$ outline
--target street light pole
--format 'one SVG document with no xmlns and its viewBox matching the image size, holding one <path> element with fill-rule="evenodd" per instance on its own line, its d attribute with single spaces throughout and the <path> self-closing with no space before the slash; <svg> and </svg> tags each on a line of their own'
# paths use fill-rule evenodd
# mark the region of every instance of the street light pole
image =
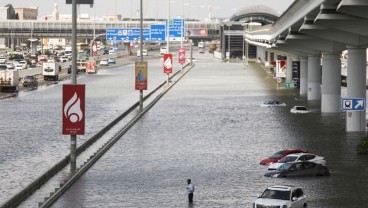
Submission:
<svg viewBox="0 0 368 208">
<path fill-rule="evenodd" d="M 76 47 L 77 37 L 76 35 L 77 31 L 77 8 L 76 1 L 78 0 L 72 0 L 72 84 L 75 85 L 77 84 L 76 73 L 77 69 L 76 67 L 77 51 Z M 74 174 L 76 170 L 76 150 L 77 142 L 76 140 L 77 136 L 75 135 L 71 135 L 70 148 L 70 169 L 72 174 Z"/>
<path fill-rule="evenodd" d="M 167 54 L 171 53 L 170 52 L 170 0 L 168 0 L 168 12 L 167 27 Z M 167 73 L 167 85 L 169 85 L 169 73 Z"/>
<path fill-rule="evenodd" d="M 144 0 L 140 0 L 140 55 L 141 59 L 140 57 L 141 62 L 143 62 L 143 5 L 142 1 Z M 142 110 L 143 106 L 143 90 L 140 90 L 140 107 Z"/>
</svg>

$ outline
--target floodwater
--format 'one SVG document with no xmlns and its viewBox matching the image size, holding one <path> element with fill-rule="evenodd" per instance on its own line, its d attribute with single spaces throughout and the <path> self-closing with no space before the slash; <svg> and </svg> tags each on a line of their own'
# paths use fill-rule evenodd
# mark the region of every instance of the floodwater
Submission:
<svg viewBox="0 0 368 208">
<path fill-rule="evenodd" d="M 321 114 L 319 102 L 308 102 L 305 97 L 300 97 L 296 89 L 289 90 L 277 87 L 275 80 L 255 64 L 251 64 L 249 69 L 244 69 L 241 63 L 223 63 L 206 55 L 197 55 L 199 63 L 168 93 L 82 177 L 52 206 L 56 208 L 73 207 L 164 207 L 185 207 L 208 208 L 250 207 L 257 196 L 268 186 L 285 184 L 301 186 L 307 198 L 308 207 L 317 208 L 362 208 L 368 204 L 368 156 L 357 155 L 355 149 L 361 138 L 362 133 L 345 133 L 345 114 Z M 263 176 L 268 167 L 259 165 L 259 161 L 284 148 L 300 148 L 309 150 L 325 157 L 331 173 L 331 177 L 289 178 L 267 178 Z M 270 99 L 280 99 L 286 103 L 288 107 L 260 108 L 259 104 Z M 195 187 L 194 204 L 187 203 L 186 178 L 191 178 Z M 306 105 L 313 111 L 309 114 L 291 114 L 290 109 L 295 105 Z M 112 106 L 100 104 L 107 110 Z"/>
<path fill-rule="evenodd" d="M 0 205 L 29 184 L 70 153 L 70 137 L 61 135 L 62 105 L 62 84 L 71 84 L 70 80 L 62 81 L 55 85 L 41 86 L 36 90 L 27 92 L 20 92 L 18 97 L 0 100 L 0 201 Z M 78 84 L 86 84 L 86 134 L 78 137 L 77 143 L 78 147 L 125 111 L 139 100 L 139 91 L 135 91 L 134 80 L 134 64 L 129 64 L 131 65 L 101 69 L 97 74 L 89 75 L 82 75 L 78 77 Z M 149 74 L 148 90 L 143 92 L 145 96 L 168 78 L 163 74 L 162 59 L 152 59 L 148 60 Z M 38 207 L 37 203 L 42 201 L 36 201 L 34 207 Z M 77 161 L 78 165 L 84 161 Z M 176 67 L 175 72 L 180 68 Z"/>
</svg>

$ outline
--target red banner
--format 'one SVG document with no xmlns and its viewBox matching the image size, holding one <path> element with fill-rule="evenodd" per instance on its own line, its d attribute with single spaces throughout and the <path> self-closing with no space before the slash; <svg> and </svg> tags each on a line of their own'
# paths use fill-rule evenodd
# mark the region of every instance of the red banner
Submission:
<svg viewBox="0 0 368 208">
<path fill-rule="evenodd" d="M 180 64 L 184 64 L 185 62 L 186 56 L 186 52 L 185 48 L 180 48 L 179 51 L 179 55 L 178 53 L 179 57 L 179 62 Z"/>
<path fill-rule="evenodd" d="M 67 85 L 63 85 L 62 113 L 63 114 L 62 133 L 64 135 L 85 135 L 85 85 L 73 85 L 69 84 Z"/>
<path fill-rule="evenodd" d="M 97 42 L 94 41 L 92 45 L 92 56 L 97 56 Z"/>
<path fill-rule="evenodd" d="M 167 74 L 172 73 L 172 54 L 164 54 L 164 64 L 163 62 L 164 68 L 164 73 Z"/>
</svg>

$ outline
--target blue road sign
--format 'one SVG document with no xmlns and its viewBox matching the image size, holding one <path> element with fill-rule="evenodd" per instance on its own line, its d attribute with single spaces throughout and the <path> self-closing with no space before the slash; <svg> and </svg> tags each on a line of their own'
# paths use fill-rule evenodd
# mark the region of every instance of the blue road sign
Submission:
<svg viewBox="0 0 368 208">
<path fill-rule="evenodd" d="M 151 32 L 151 41 L 165 41 L 166 37 L 166 26 L 163 24 L 155 24 L 150 26 Z"/>
<path fill-rule="evenodd" d="M 341 99 L 342 103 L 342 110 L 345 111 L 365 111 L 366 107 L 365 100 L 364 98 L 343 98 Z"/>
<path fill-rule="evenodd" d="M 170 19 L 170 36 L 170 40 L 174 41 L 176 40 L 180 41 L 182 36 L 183 38 L 184 36 L 184 20 L 182 19 Z M 166 20 L 166 24 L 167 26 L 167 22 Z"/>
<path fill-rule="evenodd" d="M 135 41 L 139 40 L 140 36 L 140 28 L 110 28 L 106 30 L 106 40 L 112 40 L 125 41 L 129 41 L 133 40 Z M 148 28 L 143 28 L 143 41 L 150 40 L 150 29 Z"/>
</svg>

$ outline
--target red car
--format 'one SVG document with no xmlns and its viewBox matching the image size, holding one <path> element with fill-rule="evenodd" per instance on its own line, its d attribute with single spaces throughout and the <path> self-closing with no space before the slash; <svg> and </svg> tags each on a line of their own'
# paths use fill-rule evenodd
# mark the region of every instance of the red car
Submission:
<svg viewBox="0 0 368 208">
<path fill-rule="evenodd" d="M 278 162 L 281 159 L 287 155 L 295 153 L 313 153 L 306 150 L 296 149 L 284 149 L 286 150 L 282 150 L 275 153 L 270 157 L 266 159 L 264 159 L 259 163 L 262 165 L 270 165 L 270 164 Z"/>
</svg>

